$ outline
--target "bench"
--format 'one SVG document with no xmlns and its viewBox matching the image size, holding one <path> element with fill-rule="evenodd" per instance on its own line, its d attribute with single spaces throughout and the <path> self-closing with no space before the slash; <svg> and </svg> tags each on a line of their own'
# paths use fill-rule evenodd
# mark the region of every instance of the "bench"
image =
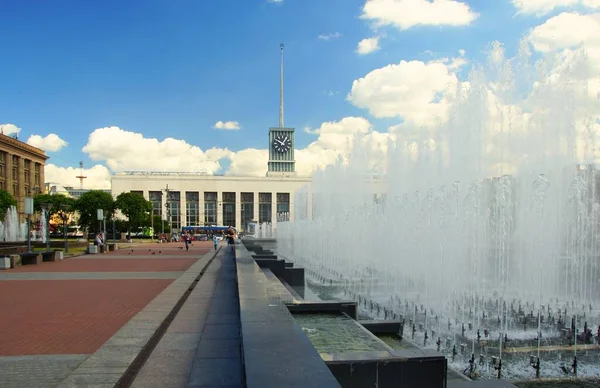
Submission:
<svg viewBox="0 0 600 388">
<path fill-rule="evenodd" d="M 19 254 L 21 262 L 21 265 L 34 265 L 41 264 L 43 261 L 43 257 L 41 253 L 37 252 L 25 252 L 27 253 L 23 253 Z"/>
<path fill-rule="evenodd" d="M 43 262 L 53 262 L 63 260 L 63 252 L 58 250 L 53 250 L 55 251 L 47 251 L 41 252 Z"/>
</svg>

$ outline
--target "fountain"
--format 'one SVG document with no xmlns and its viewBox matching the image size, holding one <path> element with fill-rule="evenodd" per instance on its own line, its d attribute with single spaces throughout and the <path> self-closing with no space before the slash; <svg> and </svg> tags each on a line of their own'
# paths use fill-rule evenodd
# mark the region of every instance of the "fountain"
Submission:
<svg viewBox="0 0 600 388">
<path fill-rule="evenodd" d="M 387 163 L 382 166 L 372 162 L 378 157 L 370 154 L 365 139 L 358 139 L 350 157 L 314 174 L 313 181 L 295 194 L 295 221 L 277 223 L 277 254 L 302 265 L 314 280 L 333 287 L 358 301 L 363 312 L 378 320 L 398 316 L 406 320 L 414 343 L 445 353 L 452 367 L 474 378 L 534 379 L 539 378 L 600 376 L 600 282 L 600 171 L 596 170 L 594 154 L 598 125 L 589 102 L 582 102 L 588 94 L 586 77 L 590 70 L 583 48 L 574 51 L 567 65 L 549 57 L 533 65 L 524 44 L 516 58 L 506 60 L 501 45 L 494 44 L 488 67 L 475 66 L 467 82 L 458 87 L 446 121 L 439 120 L 436 130 L 400 133 L 387 146 Z"/>
<path fill-rule="evenodd" d="M 3 222 L 0 221 L 0 240 L 4 242 L 21 242 L 27 240 L 27 222 L 19 223 L 17 210 L 15 206 L 12 206 L 7 209 Z"/>
</svg>

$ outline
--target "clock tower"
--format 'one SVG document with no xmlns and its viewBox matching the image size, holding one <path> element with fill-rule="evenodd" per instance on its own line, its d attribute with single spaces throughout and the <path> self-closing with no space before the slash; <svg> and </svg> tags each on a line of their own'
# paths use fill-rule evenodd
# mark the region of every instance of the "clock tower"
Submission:
<svg viewBox="0 0 600 388">
<path fill-rule="evenodd" d="M 282 43 L 280 46 L 281 53 L 280 76 L 280 96 L 279 119 L 279 127 L 273 127 L 269 129 L 269 155 L 267 176 L 296 176 L 295 168 L 294 149 L 295 144 L 294 139 L 295 128 L 286 128 L 284 125 L 284 109 L 283 98 L 284 94 L 283 79 L 283 50 L 284 46 Z"/>
</svg>

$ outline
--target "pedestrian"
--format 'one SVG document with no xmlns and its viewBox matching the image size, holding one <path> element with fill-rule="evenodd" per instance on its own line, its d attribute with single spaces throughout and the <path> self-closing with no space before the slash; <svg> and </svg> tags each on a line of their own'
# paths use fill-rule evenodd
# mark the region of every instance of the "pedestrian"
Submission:
<svg viewBox="0 0 600 388">
<path fill-rule="evenodd" d="M 219 241 L 217 236 L 215 233 L 212 238 L 214 249 L 216 252 L 218 245 L 218 241 Z"/>
<path fill-rule="evenodd" d="M 235 249 L 235 242 L 234 240 L 235 232 L 233 228 L 229 228 L 229 229 L 227 233 L 227 238 L 228 248 L 229 246 L 232 251 Z"/>
<path fill-rule="evenodd" d="M 187 252 L 189 249 L 189 236 L 186 234 L 182 234 L 182 240 L 184 241 L 186 250 Z"/>
</svg>

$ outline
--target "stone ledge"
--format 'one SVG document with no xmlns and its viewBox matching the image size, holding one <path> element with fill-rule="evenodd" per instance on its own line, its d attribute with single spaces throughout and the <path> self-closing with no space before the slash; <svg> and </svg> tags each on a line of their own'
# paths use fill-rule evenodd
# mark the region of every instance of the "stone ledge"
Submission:
<svg viewBox="0 0 600 388">
<path fill-rule="evenodd" d="M 332 373 L 294 320 L 284 302 L 292 296 L 279 287 L 274 287 L 263 271 L 259 267 L 243 244 L 236 244 L 236 264 L 240 310 L 240 323 L 242 335 L 242 345 L 247 388 L 292 387 L 318 387 L 323 388 L 340 387 Z"/>
<path fill-rule="evenodd" d="M 114 387 L 142 351 L 181 298 L 190 288 L 211 259 L 216 255 L 216 251 L 210 251 L 201 258 L 157 296 L 143 309 L 128 322 L 103 345 L 58 385 L 58 388 L 77 388 L 93 386 L 98 387 Z"/>
</svg>

